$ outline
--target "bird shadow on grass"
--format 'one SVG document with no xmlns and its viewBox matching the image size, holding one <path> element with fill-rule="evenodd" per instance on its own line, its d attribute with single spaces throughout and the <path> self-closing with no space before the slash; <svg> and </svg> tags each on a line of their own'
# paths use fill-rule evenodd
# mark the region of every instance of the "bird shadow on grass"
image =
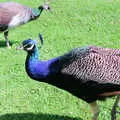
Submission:
<svg viewBox="0 0 120 120">
<path fill-rule="evenodd" d="M 28 113 L 15 113 L 13 114 L 8 114 L 2 115 L 0 116 L 0 120 L 84 120 L 80 118 L 74 118 L 66 116 L 54 115 L 48 114 L 38 113 L 40 114 Z"/>
<path fill-rule="evenodd" d="M 7 47 L 6 42 L 7 41 L 0 41 L 0 48 Z M 11 46 L 17 42 L 10 41 L 10 46 Z"/>
</svg>

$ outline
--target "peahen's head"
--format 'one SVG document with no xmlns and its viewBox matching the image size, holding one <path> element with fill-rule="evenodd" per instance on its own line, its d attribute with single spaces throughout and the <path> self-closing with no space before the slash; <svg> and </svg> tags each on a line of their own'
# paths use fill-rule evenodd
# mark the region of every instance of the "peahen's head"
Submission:
<svg viewBox="0 0 120 120">
<path fill-rule="evenodd" d="M 45 10 L 49 10 L 50 12 L 50 8 L 49 4 L 43 4 L 45 5 L 41 5 L 37 8 L 32 8 L 32 11 L 31 20 L 34 20 L 38 18 L 44 9 Z"/>
<path fill-rule="evenodd" d="M 30 52 L 34 51 L 34 50 L 37 46 L 37 41 L 36 40 L 28 39 L 26 40 L 24 40 L 21 45 L 16 49 L 19 50 L 24 50 L 28 52 Z M 40 49 L 42 47 L 43 43 L 43 38 L 41 34 L 39 34 L 39 37 L 41 41 L 41 44 Z"/>
<path fill-rule="evenodd" d="M 50 8 L 49 4 L 43 4 L 45 5 L 41 5 L 37 8 L 40 10 L 50 10 Z"/>
</svg>

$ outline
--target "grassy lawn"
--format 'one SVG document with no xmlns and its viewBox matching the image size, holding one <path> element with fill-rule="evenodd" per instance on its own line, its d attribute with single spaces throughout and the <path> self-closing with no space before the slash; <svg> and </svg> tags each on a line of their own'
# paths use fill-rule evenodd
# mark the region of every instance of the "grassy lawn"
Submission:
<svg viewBox="0 0 120 120">
<path fill-rule="evenodd" d="M 30 37 L 35 38 L 39 35 L 37 34 L 41 32 L 45 40 L 44 45 L 40 52 L 40 59 L 45 60 L 61 55 L 69 50 L 78 46 L 94 45 L 112 48 L 120 48 L 120 0 L 54 0 L 51 3 L 51 7 L 52 11 L 51 13 L 44 11 L 39 19 L 17 28 L 10 31 L 9 38 L 13 44 L 11 49 L 7 49 L 5 46 L 3 34 L 0 34 L 0 38 L 3 40 L 0 40 L 0 76 L 0 120 L 63 120 L 90 120 L 92 117 L 92 113 L 91 109 L 88 104 L 81 100 L 64 91 L 50 85 L 31 80 L 26 74 L 24 65 L 26 57 L 26 53 L 22 51 L 16 51 L 16 47 L 25 39 Z M 98 102 L 101 111 L 99 116 L 99 120 L 110 120 L 110 111 L 114 101 L 114 97 L 104 102 Z M 43 3 L 43 0 L 16 0 L 19 2 L 32 7 L 37 7 L 38 5 Z M 120 120 L 120 116 L 119 114 L 117 119 Z M 9 1 L 7 0 L 0 0 L 3 1 Z"/>
</svg>

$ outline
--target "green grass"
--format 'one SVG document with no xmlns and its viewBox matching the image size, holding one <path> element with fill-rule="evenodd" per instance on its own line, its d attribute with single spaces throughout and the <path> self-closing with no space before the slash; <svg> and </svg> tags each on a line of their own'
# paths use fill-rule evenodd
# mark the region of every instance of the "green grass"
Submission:
<svg viewBox="0 0 120 120">
<path fill-rule="evenodd" d="M 8 49 L 3 45 L 4 39 L 3 34 L 0 34 L 0 38 L 3 38 L 0 42 L 0 105 L 0 120 L 39 120 L 90 120 L 92 117 L 92 113 L 91 109 L 88 104 L 81 100 L 64 91 L 52 86 L 47 84 L 34 81 L 27 76 L 25 70 L 24 65 L 26 56 L 26 52 L 16 51 L 16 47 L 25 39 L 30 37 L 35 38 L 38 36 L 38 33 L 42 33 L 44 37 L 45 41 L 44 45 L 40 52 L 40 58 L 43 60 L 47 60 L 54 57 L 61 55 L 66 52 L 73 48 L 80 46 L 93 45 L 106 47 L 113 48 L 120 48 L 120 0 L 54 0 L 51 3 L 51 7 L 52 11 L 51 13 L 44 11 L 39 19 L 22 26 L 10 31 L 9 38 L 13 44 L 12 49 Z M 101 111 L 99 116 L 99 120 L 110 120 L 110 110 L 114 101 L 114 97 L 104 102 L 98 102 Z M 36 7 L 44 1 L 41 0 L 16 0 L 28 6 Z M 118 115 L 116 120 L 120 120 L 120 115 Z M 0 0 L 3 1 L 8 1 L 6 0 Z"/>
</svg>

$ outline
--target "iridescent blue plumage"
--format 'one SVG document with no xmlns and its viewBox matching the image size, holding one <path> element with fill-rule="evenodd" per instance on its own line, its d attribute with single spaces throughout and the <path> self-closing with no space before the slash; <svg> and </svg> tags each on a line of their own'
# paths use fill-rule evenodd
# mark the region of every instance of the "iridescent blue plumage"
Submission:
<svg viewBox="0 0 120 120">
<path fill-rule="evenodd" d="M 94 111 L 94 115 L 93 120 L 97 120 L 98 112 L 96 101 L 97 100 L 103 100 L 107 97 L 109 97 L 120 94 L 120 80 L 118 79 L 114 79 L 120 76 L 120 75 L 112 74 L 109 75 L 109 79 L 107 79 L 108 77 L 108 68 L 111 69 L 111 66 L 106 63 L 111 63 L 111 65 L 116 67 L 117 68 L 112 70 L 113 73 L 117 73 L 118 68 L 120 71 L 120 67 L 115 64 L 120 64 L 119 57 L 120 50 L 116 50 L 103 48 L 99 47 L 90 47 L 92 46 L 84 47 L 80 47 L 73 49 L 69 52 L 68 53 L 58 57 L 50 59 L 51 60 L 43 61 L 39 60 L 39 54 L 37 45 L 35 41 L 31 39 L 30 39 L 23 41 L 21 48 L 22 47 L 26 52 L 27 50 L 27 56 L 25 66 L 27 74 L 33 79 L 41 82 L 45 82 L 50 84 L 67 91 L 81 99 L 89 103 L 93 108 L 96 107 L 96 111 Z M 42 45 L 43 43 L 43 38 L 39 36 L 41 40 Z M 114 63 L 115 59 L 116 57 L 116 63 L 115 61 Z M 107 67 L 107 72 L 106 70 Z"/>
<path fill-rule="evenodd" d="M 34 43 L 34 49 L 33 47 L 32 51 L 29 51 L 27 57 L 25 67 L 26 65 L 26 70 L 29 76 L 34 79 L 38 80 L 39 79 L 46 79 L 49 75 L 50 77 L 50 73 L 54 71 L 55 72 L 57 71 L 55 70 L 51 70 L 50 67 L 51 64 L 58 60 L 58 58 L 53 59 L 46 61 L 41 61 L 39 60 L 39 56 L 38 49 L 36 45 L 36 42 L 30 39 L 27 40 L 26 39 L 23 43 L 23 47 L 25 45 L 24 49 L 25 48 L 29 46 L 32 46 Z"/>
<path fill-rule="evenodd" d="M 38 52 L 36 48 L 35 47 L 35 51 L 34 52 L 29 54 L 27 57 L 26 64 L 25 63 L 26 67 L 26 70 L 30 77 L 37 80 L 47 79 L 48 75 L 49 77 L 51 72 L 54 72 L 49 69 L 50 65 L 56 61 L 58 59 L 52 59 L 48 61 L 42 61 L 38 60 Z M 55 72 L 57 71 L 55 70 L 54 70 Z"/>
</svg>

